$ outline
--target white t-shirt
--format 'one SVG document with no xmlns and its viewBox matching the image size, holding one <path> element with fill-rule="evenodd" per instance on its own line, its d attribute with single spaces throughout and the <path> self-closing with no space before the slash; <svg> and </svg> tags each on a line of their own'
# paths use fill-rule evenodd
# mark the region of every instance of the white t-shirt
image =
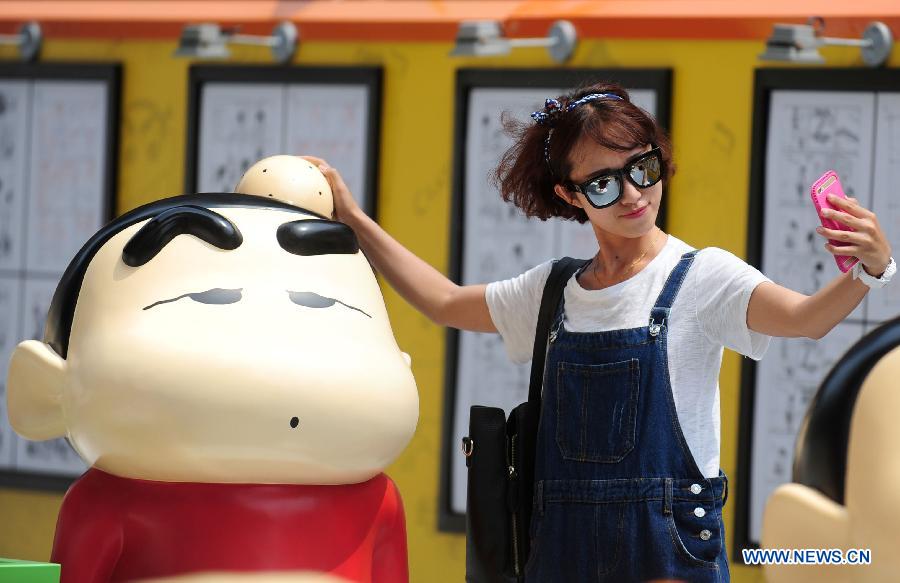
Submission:
<svg viewBox="0 0 900 583">
<path fill-rule="evenodd" d="M 716 248 L 705 248 L 697 254 L 672 307 L 668 323 L 668 356 L 670 380 L 679 421 L 687 443 L 701 472 L 707 477 L 717 477 L 720 465 L 720 418 L 718 378 L 724 346 L 756 360 L 762 359 L 771 337 L 749 330 L 745 321 L 751 294 L 758 284 L 770 280 L 756 269 L 729 252 Z M 683 254 L 694 249 L 670 234 L 666 245 L 646 267 L 626 281 L 600 290 L 585 290 L 573 276 L 565 287 L 565 330 L 578 332 L 595 332 L 648 326 L 651 310 L 669 274 Z M 541 295 L 552 264 L 546 262 L 514 278 L 488 284 L 486 298 L 491 317 L 502 337 L 509 357 L 517 363 L 527 362 L 531 357 Z"/>
</svg>

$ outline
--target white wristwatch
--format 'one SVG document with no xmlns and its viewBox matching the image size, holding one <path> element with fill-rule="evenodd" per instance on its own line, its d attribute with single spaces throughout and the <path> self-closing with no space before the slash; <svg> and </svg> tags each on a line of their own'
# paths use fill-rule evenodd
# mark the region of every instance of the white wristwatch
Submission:
<svg viewBox="0 0 900 583">
<path fill-rule="evenodd" d="M 852 268 L 852 275 L 854 279 L 858 279 L 863 283 L 873 289 L 883 288 L 890 280 L 892 276 L 897 272 L 897 266 L 892 256 L 883 274 L 878 278 L 872 276 L 867 273 L 863 267 L 862 262 L 858 261 Z"/>
</svg>

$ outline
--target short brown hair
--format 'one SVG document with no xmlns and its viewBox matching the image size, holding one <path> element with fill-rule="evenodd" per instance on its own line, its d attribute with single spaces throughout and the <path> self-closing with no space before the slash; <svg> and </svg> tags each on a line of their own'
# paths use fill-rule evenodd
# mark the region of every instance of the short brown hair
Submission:
<svg viewBox="0 0 900 583">
<path fill-rule="evenodd" d="M 653 143 L 660 148 L 665 170 L 663 183 L 664 193 L 674 170 L 671 144 L 665 132 L 652 116 L 631 102 L 627 92 L 618 83 L 600 82 L 559 97 L 560 113 L 554 116 L 552 127 L 553 132 L 549 147 L 549 160 L 545 159 L 545 142 L 552 125 L 517 121 L 504 112 L 503 123 L 507 133 L 514 137 L 515 142 L 504 154 L 493 178 L 504 200 L 512 203 L 523 211 L 527 217 L 536 217 L 542 220 L 557 217 L 582 223 L 587 222 L 587 215 L 582 209 L 566 203 L 554 194 L 554 185 L 567 183 L 571 170 L 570 151 L 583 136 L 590 136 L 599 145 L 617 151 L 627 151 Z M 590 101 L 566 112 L 566 105 L 592 93 L 605 93 L 622 97 Z"/>
</svg>

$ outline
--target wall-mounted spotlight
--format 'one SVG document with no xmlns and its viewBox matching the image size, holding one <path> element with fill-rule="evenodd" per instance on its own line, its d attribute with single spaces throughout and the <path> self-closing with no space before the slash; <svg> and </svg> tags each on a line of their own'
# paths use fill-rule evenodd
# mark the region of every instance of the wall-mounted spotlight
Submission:
<svg viewBox="0 0 900 583">
<path fill-rule="evenodd" d="M 818 49 L 822 46 L 855 46 L 861 48 L 863 61 L 869 66 L 876 67 L 885 63 L 891 52 L 893 43 L 893 36 L 889 27 L 881 22 L 872 22 L 865 29 L 861 39 L 850 39 L 825 37 L 820 35 L 824 27 L 824 20 L 815 18 L 805 25 L 775 24 L 772 35 L 767 39 L 765 52 L 758 56 L 760 60 L 820 64 L 825 62 Z"/>
<path fill-rule="evenodd" d="M 17 34 L 9 35 L 0 35 L 0 44 L 7 45 L 17 45 L 20 58 L 24 61 L 31 61 L 37 58 L 41 49 L 43 37 L 40 25 L 36 22 L 29 22 L 22 25 L 19 29 Z"/>
<path fill-rule="evenodd" d="M 455 48 L 451 51 L 450 56 L 495 56 L 509 54 L 513 48 L 526 47 L 547 47 L 554 61 L 561 63 L 569 59 L 577 42 L 577 34 L 574 26 L 570 21 L 561 20 L 555 22 L 550 29 L 548 36 L 544 38 L 505 38 L 499 22 L 495 21 L 462 21 L 457 34 Z"/>
<path fill-rule="evenodd" d="M 287 22 L 281 22 L 275 27 L 271 36 L 261 36 L 237 34 L 236 29 L 222 29 L 219 25 L 209 23 L 185 26 L 180 37 L 178 47 L 174 54 L 178 56 L 186 57 L 220 59 L 229 57 L 228 44 L 263 46 L 271 47 L 274 59 L 279 63 L 286 63 L 291 60 L 296 50 L 299 36 L 297 29 L 293 23 Z"/>
</svg>

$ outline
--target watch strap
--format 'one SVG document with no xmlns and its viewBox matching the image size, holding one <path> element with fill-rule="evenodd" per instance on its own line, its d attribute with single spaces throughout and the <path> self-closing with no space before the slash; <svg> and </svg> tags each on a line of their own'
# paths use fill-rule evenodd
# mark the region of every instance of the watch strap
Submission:
<svg viewBox="0 0 900 583">
<path fill-rule="evenodd" d="M 897 270 L 897 266 L 892 256 L 887 266 L 881 276 L 876 278 L 868 274 L 865 270 L 861 262 L 858 261 L 853 267 L 852 274 L 854 279 L 858 279 L 867 286 L 873 289 L 877 289 L 883 287 L 889 282 Z"/>
</svg>

